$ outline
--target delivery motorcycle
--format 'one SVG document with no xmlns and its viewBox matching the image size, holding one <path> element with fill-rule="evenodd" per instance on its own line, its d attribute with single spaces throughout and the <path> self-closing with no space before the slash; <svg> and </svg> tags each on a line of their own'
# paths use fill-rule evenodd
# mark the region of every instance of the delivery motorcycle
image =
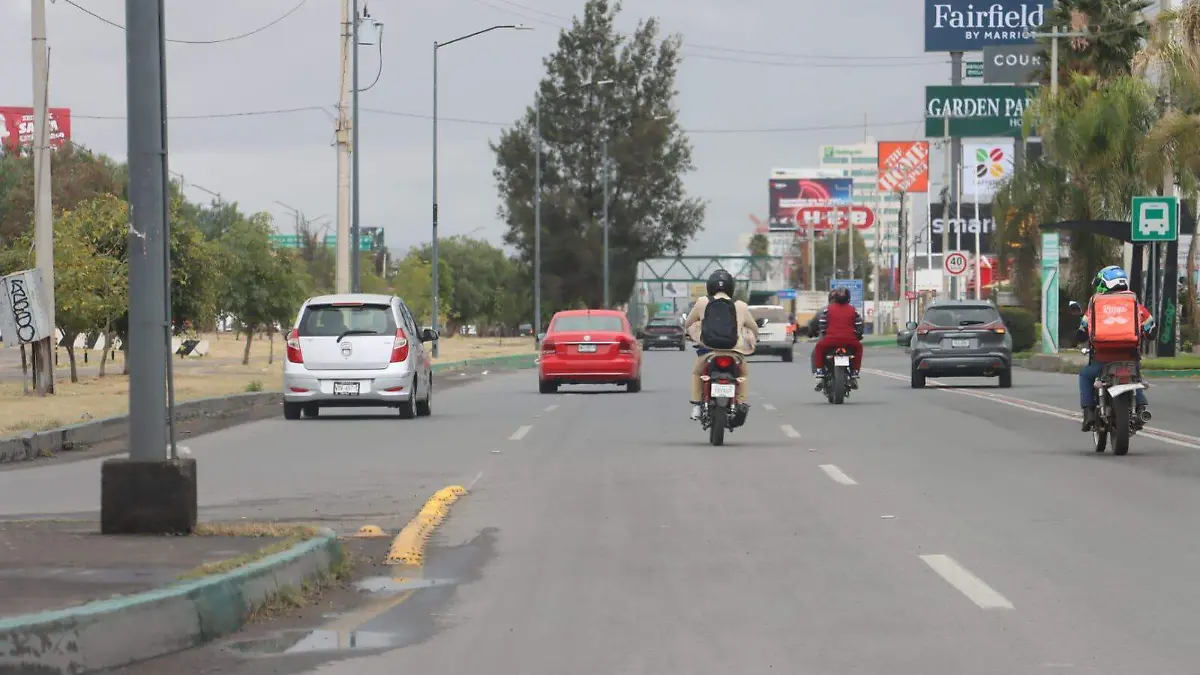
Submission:
<svg viewBox="0 0 1200 675">
<path fill-rule="evenodd" d="M 1138 361 L 1119 361 L 1106 364 L 1094 383 L 1097 393 L 1097 420 L 1092 432 L 1095 452 L 1105 452 L 1110 436 L 1114 454 L 1119 456 L 1128 454 L 1130 438 L 1151 419 L 1151 414 L 1147 409 L 1137 413 L 1135 403 L 1136 391 L 1147 389 Z M 1084 348 L 1082 353 L 1088 353 L 1088 349 Z"/>
</svg>

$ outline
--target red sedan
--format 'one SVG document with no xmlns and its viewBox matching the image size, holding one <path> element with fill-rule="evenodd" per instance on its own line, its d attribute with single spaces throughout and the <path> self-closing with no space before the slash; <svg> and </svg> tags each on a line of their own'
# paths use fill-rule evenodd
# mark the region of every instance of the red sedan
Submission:
<svg viewBox="0 0 1200 675">
<path fill-rule="evenodd" d="M 539 364 L 539 388 L 541 393 L 555 393 L 561 384 L 606 384 L 625 385 L 628 392 L 635 393 L 641 391 L 641 372 L 642 350 L 624 313 L 611 310 L 572 310 L 559 312 L 554 316 L 547 332 L 542 340 Z"/>
</svg>

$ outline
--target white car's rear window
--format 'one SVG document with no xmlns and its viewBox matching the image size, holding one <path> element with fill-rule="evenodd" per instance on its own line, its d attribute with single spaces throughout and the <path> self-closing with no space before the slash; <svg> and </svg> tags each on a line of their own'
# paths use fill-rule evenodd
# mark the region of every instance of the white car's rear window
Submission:
<svg viewBox="0 0 1200 675">
<path fill-rule="evenodd" d="M 394 335 L 397 329 L 390 307 L 386 305 L 311 305 L 306 308 L 300 322 L 299 333 L 301 337 L 339 337 L 351 330 L 360 335 Z"/>
</svg>

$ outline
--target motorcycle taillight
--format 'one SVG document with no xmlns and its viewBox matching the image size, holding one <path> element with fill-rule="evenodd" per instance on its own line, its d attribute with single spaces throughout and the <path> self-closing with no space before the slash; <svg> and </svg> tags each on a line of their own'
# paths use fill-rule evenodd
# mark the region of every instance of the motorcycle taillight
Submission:
<svg viewBox="0 0 1200 675">
<path fill-rule="evenodd" d="M 732 357 L 728 356 L 717 356 L 712 360 L 716 367 L 724 369 L 732 368 L 734 361 Z"/>
</svg>

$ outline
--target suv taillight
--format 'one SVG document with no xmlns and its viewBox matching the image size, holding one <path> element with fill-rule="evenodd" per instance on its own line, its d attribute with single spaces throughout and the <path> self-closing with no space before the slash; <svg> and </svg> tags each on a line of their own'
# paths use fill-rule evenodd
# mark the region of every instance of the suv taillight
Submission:
<svg viewBox="0 0 1200 675">
<path fill-rule="evenodd" d="M 402 329 L 397 329 L 393 344 L 390 361 L 392 363 L 400 363 L 407 360 L 409 353 L 409 344 L 406 335 Z"/>
<path fill-rule="evenodd" d="M 302 364 L 303 362 L 303 356 L 299 340 L 298 329 L 293 329 L 287 334 L 286 347 L 286 357 L 288 362 Z"/>
</svg>

